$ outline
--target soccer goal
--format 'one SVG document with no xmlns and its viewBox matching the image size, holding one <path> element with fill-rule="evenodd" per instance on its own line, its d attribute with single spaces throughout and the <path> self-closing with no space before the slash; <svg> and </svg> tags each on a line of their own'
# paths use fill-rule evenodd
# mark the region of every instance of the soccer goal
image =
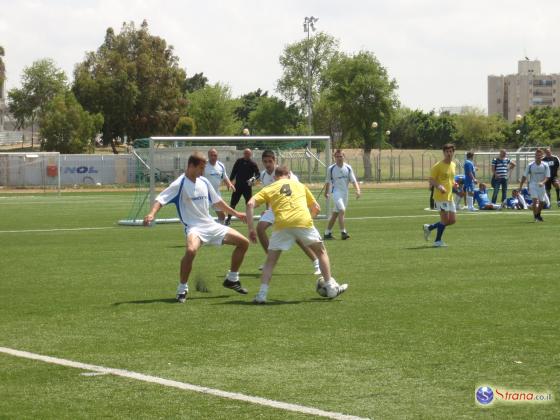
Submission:
<svg viewBox="0 0 560 420">
<path fill-rule="evenodd" d="M 61 157 L 59 152 L 10 152 L 8 153 L 0 153 L 0 186 L 8 188 L 26 188 L 43 189 L 44 192 L 51 191 L 56 191 L 60 194 L 61 186 Z"/>
<path fill-rule="evenodd" d="M 317 218 L 326 218 L 330 211 L 330 202 L 324 198 L 323 188 L 327 173 L 327 169 L 331 162 L 331 140 L 329 136 L 195 136 L 191 137 L 153 137 L 135 140 L 132 153 L 135 161 L 136 193 L 128 216 L 117 223 L 122 225 L 137 226 L 142 225 L 144 215 L 148 213 L 159 191 L 165 188 L 185 170 L 189 156 L 196 152 L 206 156 L 209 149 L 214 148 L 218 151 L 219 160 L 224 164 L 229 175 L 236 160 L 242 156 L 244 149 L 249 148 L 253 151 L 253 158 L 262 172 L 261 154 L 265 150 L 271 150 L 276 153 L 278 165 L 287 165 L 300 181 L 308 185 L 322 209 Z M 170 205 L 158 212 L 156 224 L 180 222 Z"/>
</svg>

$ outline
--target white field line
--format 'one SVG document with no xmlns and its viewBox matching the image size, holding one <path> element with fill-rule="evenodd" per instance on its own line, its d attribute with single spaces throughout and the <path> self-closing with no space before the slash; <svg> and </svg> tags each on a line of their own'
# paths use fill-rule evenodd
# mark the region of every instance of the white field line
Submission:
<svg viewBox="0 0 560 420">
<path fill-rule="evenodd" d="M 126 370 L 110 368 L 94 365 L 22 351 L 4 347 L 0 347 L 0 352 L 14 356 L 69 367 L 105 374 L 109 374 L 150 383 L 153 383 L 165 386 L 219 397 L 234 400 L 265 406 L 288 411 L 319 416 L 333 419 L 348 420 L 364 420 L 364 418 L 342 414 L 343 413 L 332 412 L 310 407 L 251 396 L 239 393 L 225 391 L 162 378 Z"/>
<path fill-rule="evenodd" d="M 113 229 L 118 228 L 115 226 L 108 227 L 94 227 L 72 228 L 65 228 L 43 229 L 19 230 L 6 230 L 0 231 L 0 233 L 30 233 L 47 232 L 70 231 L 81 231 L 98 230 L 102 230 Z"/>
<path fill-rule="evenodd" d="M 389 219 L 412 218 L 425 218 L 430 216 L 437 216 L 440 214 L 435 211 L 431 212 L 427 211 L 427 213 L 422 215 L 406 215 L 384 216 L 375 216 L 353 217 L 346 217 L 345 220 L 358 220 L 381 219 Z M 481 212 L 456 213 L 457 217 L 460 218 L 464 216 L 484 217 L 487 215 L 515 215 L 526 216 L 530 220 L 532 216 L 532 212 L 520 212 L 522 211 L 514 212 L 486 211 L 479 211 Z M 549 211 L 544 213 L 544 217 L 551 216 L 559 216 L 560 212 L 554 211 Z"/>
<path fill-rule="evenodd" d="M 70 231 L 106 230 L 120 228 L 117 226 L 110 226 L 106 227 L 94 227 L 72 228 L 37 229 L 25 230 L 0 230 L 0 234 L 5 233 L 42 233 L 47 232 Z M 530 217 L 532 213 L 519 211 L 515 212 L 481 211 L 482 212 L 457 213 L 458 217 L 469 216 L 479 217 L 481 215 L 523 215 Z M 429 212 L 428 214 L 416 215 L 406 215 L 384 216 L 346 217 L 346 220 L 359 220 L 382 219 L 420 218 L 424 218 L 430 215 Z M 560 212 L 554 211 L 547 211 L 544 216 L 559 216 Z M 437 215 L 437 212 L 432 211 L 433 215 Z"/>
</svg>

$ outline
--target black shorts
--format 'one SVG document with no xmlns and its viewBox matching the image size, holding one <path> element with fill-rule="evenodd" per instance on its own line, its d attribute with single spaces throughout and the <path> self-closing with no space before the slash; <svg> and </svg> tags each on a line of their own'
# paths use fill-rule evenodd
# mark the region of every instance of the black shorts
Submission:
<svg viewBox="0 0 560 420">
<path fill-rule="evenodd" d="M 550 179 L 545 182 L 545 187 L 548 191 L 549 190 L 552 188 L 552 184 L 558 182 L 558 177 L 555 177 L 557 176 L 549 178 Z"/>
</svg>

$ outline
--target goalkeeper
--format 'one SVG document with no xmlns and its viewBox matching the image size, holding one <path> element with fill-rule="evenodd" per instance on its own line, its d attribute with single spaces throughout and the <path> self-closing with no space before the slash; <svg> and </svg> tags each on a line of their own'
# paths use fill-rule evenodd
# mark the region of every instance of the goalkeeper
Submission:
<svg viewBox="0 0 560 420">
<path fill-rule="evenodd" d="M 230 179 L 235 185 L 235 189 L 232 194 L 230 205 L 234 210 L 242 195 L 245 200 L 245 205 L 252 198 L 252 187 L 260 175 L 260 172 L 257 163 L 252 158 L 252 150 L 248 148 L 243 151 L 243 157 L 238 159 L 234 164 L 230 177 Z M 225 224 L 229 226 L 231 219 L 231 215 L 228 215 Z"/>
</svg>

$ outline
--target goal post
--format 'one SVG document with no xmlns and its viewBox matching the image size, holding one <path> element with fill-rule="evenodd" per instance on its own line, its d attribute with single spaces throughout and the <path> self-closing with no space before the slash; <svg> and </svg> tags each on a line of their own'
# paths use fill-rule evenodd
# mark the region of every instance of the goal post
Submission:
<svg viewBox="0 0 560 420">
<path fill-rule="evenodd" d="M 119 224 L 136 226 L 142 224 L 142 219 L 157 197 L 158 192 L 184 172 L 189 155 L 196 152 L 206 155 L 209 149 L 214 148 L 218 151 L 219 159 L 225 166 L 229 175 L 236 160 L 241 157 L 244 149 L 249 148 L 253 150 L 253 157 L 262 171 L 261 154 L 265 149 L 275 151 L 278 165 L 286 165 L 304 183 L 310 188 L 321 206 L 321 213 L 316 217 L 325 219 L 330 212 L 330 202 L 324 198 L 323 189 L 328 167 L 331 163 L 331 140 L 329 136 L 176 136 L 166 137 L 159 136 L 135 140 L 133 153 L 136 167 L 136 192 L 133 205 L 127 219 L 120 220 Z M 160 223 L 180 222 L 175 216 L 155 220 Z"/>
</svg>

